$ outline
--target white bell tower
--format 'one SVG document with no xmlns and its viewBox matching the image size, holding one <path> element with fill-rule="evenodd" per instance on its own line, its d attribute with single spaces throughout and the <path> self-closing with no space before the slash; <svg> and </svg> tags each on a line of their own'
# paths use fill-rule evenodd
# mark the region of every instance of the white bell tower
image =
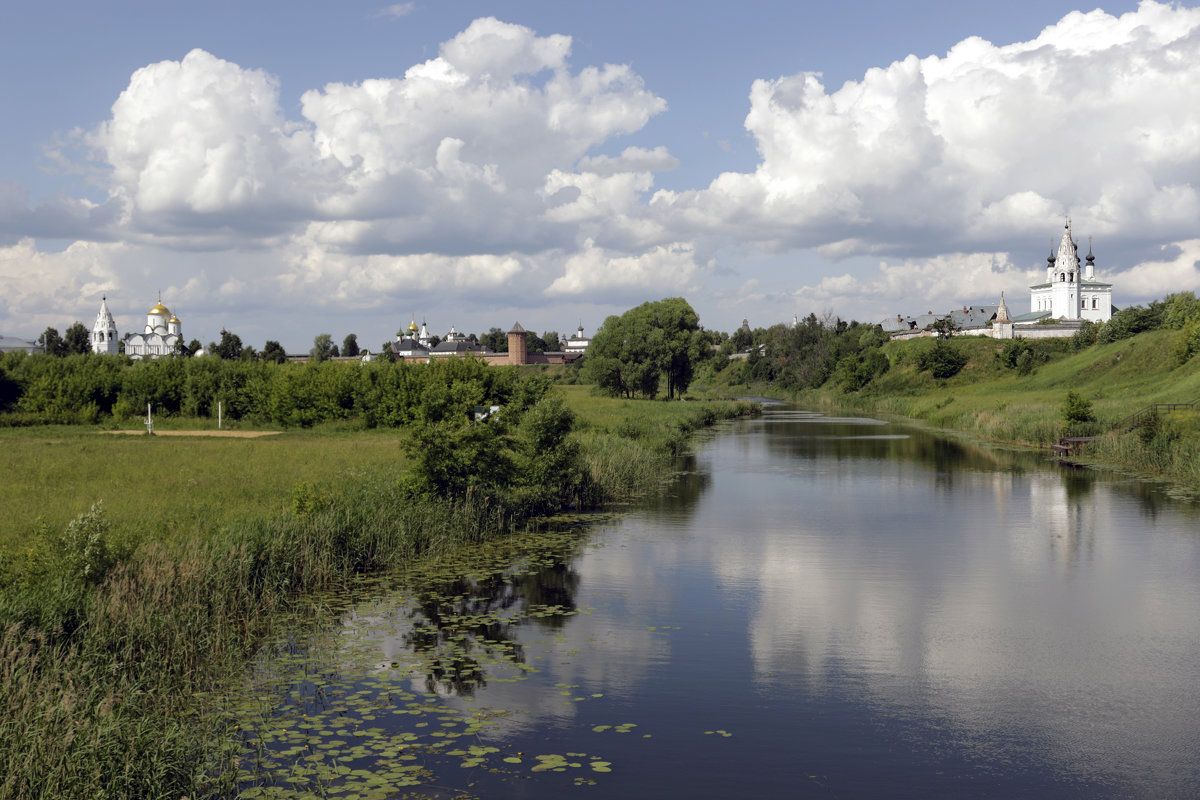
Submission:
<svg viewBox="0 0 1200 800">
<path fill-rule="evenodd" d="M 102 304 L 94 323 L 91 338 L 92 352 L 96 354 L 118 354 L 119 338 L 115 321 L 106 303 L 106 297 L 102 297 Z"/>
</svg>

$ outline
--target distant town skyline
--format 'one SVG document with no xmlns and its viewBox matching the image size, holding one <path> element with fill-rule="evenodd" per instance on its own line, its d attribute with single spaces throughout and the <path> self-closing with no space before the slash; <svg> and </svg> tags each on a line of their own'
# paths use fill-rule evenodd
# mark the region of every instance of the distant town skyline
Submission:
<svg viewBox="0 0 1200 800">
<path fill-rule="evenodd" d="M 1118 308 L 1200 286 L 1200 147 L 1200 9 L 1189 3 L 1115 2 L 1096 10 L 1070 2 L 758 2 L 458 3 L 208 4 L 81 3 L 7 9 L 0 31 L 0 103 L 7 111 L 0 133 L 0 334 L 25 338 L 94 319 L 104 294 L 122 332 L 138 331 L 158 297 L 206 344 L 226 328 L 257 348 L 270 338 L 300 352 L 321 332 L 374 349 L 415 317 L 437 331 L 482 332 L 518 321 L 530 331 L 594 331 L 606 317 L 648 300 L 683 295 L 710 329 L 732 331 L 747 317 L 755 328 L 827 311 L 860 321 L 1025 296 L 1069 216 L 1080 239 L 1094 238 L 1097 276 L 1115 283 Z"/>
</svg>

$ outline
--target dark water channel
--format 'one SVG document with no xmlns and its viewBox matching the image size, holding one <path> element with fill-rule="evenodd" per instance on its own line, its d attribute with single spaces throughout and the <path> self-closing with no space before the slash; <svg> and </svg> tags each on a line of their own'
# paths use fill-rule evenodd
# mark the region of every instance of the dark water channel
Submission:
<svg viewBox="0 0 1200 800">
<path fill-rule="evenodd" d="M 971 447 L 901 426 L 773 409 L 759 419 L 731 424 L 706 440 L 670 493 L 576 536 L 550 536 L 531 551 L 407 580 L 352 603 L 336 623 L 290 640 L 261 665 L 237 709 L 247 733 L 247 795 L 558 797 L 1191 797 L 1200 795 L 1200 516 L 1196 507 L 1134 480 L 1060 467 L 1041 455 Z"/>
</svg>

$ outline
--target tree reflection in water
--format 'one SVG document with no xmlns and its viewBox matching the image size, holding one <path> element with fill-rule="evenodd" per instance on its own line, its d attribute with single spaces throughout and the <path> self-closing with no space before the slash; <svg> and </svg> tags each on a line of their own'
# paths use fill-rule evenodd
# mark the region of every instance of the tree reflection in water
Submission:
<svg viewBox="0 0 1200 800">
<path fill-rule="evenodd" d="M 405 645 L 424 659 L 424 683 L 427 693 L 473 697 L 476 688 L 487 686 L 487 666 L 496 664 L 515 665 L 525 663 L 525 649 L 518 637 L 520 627 L 531 621 L 542 628 L 559 629 L 576 610 L 576 596 L 580 578 L 573 565 L 577 541 L 565 546 L 541 548 L 520 558 L 515 564 L 483 574 L 465 575 L 470 569 L 462 569 L 457 577 L 447 579 L 435 577 L 420 582 L 410 614 L 411 628 L 404 636 Z"/>
</svg>

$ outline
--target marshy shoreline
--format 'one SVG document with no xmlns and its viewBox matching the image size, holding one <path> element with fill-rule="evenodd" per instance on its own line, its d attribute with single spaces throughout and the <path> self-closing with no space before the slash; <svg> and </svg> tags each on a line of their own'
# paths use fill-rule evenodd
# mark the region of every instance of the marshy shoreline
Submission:
<svg viewBox="0 0 1200 800">
<path fill-rule="evenodd" d="M 0 592 L 0 701 L 7 710 L 0 731 L 0 793 L 5 797 L 223 797 L 236 792 L 239 736 L 229 719 L 205 712 L 204 698 L 242 670 L 279 621 L 310 595 L 502 536 L 515 535 L 549 509 L 542 498 L 549 492 L 557 506 L 589 507 L 650 491 L 662 484 L 696 430 L 755 410 L 754 404 L 713 402 L 661 403 L 602 399 L 588 395 L 582 386 L 550 390 L 548 384 L 532 391 L 500 442 L 523 473 L 504 498 L 501 486 L 476 485 L 458 494 L 412 478 L 413 467 L 426 455 L 401 455 L 394 437 L 380 450 L 393 455 L 355 466 L 352 456 L 328 480 L 306 480 L 262 508 L 279 510 L 228 518 L 199 536 L 180 532 L 162 541 L 122 528 L 98 502 L 60 529 L 46 523 L 0 550 L 0 570 L 7 587 Z M 121 446 L 274 447 L 286 462 L 288 448 L 311 454 L 311 440 L 322 432 L 241 442 L 175 438 L 173 443 L 121 439 Z M 574 479 L 568 487 L 552 476 L 531 478 L 539 460 L 522 460 L 533 452 L 560 459 L 570 455 Z M 354 439 L 371 433 L 339 431 L 327 447 L 354 451 Z M 169 517 L 173 503 L 146 488 L 142 501 Z M 88 437 L 67 437 L 53 458 L 65 458 Z M 554 392 L 567 396 L 566 410 L 541 403 Z M 33 462 L 45 456 L 37 445 L 21 451 Z M 476 436 L 478 428 L 454 428 L 453 436 Z M 551 432 L 565 418 L 575 423 Z"/>
</svg>

